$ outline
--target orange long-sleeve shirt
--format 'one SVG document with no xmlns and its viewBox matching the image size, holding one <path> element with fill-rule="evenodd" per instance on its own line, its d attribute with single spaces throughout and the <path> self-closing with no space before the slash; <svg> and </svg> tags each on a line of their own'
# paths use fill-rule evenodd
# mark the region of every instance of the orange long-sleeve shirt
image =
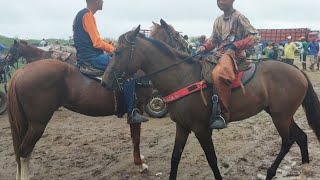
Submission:
<svg viewBox="0 0 320 180">
<path fill-rule="evenodd" d="M 89 10 L 90 12 L 85 14 L 82 19 L 83 23 L 83 27 L 84 29 L 89 35 L 94 47 L 100 49 L 109 53 L 113 53 L 115 50 L 115 48 L 110 44 L 104 41 L 101 37 L 97 29 L 95 18 L 92 12 Z"/>
</svg>

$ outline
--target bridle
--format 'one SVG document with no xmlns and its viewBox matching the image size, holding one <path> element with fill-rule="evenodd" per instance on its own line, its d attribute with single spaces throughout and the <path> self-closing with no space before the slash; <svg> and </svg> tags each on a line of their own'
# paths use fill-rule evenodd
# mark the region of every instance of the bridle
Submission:
<svg viewBox="0 0 320 180">
<path fill-rule="evenodd" d="M 180 45 L 175 44 L 175 47 L 173 48 L 179 49 L 177 50 L 183 51 L 188 53 L 188 47 L 187 47 L 175 36 L 174 35 L 171 30 L 167 29 L 167 27 L 162 26 L 166 33 L 169 35 L 170 39 L 170 44 L 174 45 L 173 44 L 173 41 L 175 41 Z"/>
<path fill-rule="evenodd" d="M 182 60 L 176 62 L 168 66 L 155 71 L 144 75 L 142 76 L 137 76 L 129 75 L 130 78 L 125 79 L 125 77 L 128 77 L 126 73 L 123 71 L 122 71 L 112 68 L 113 75 L 114 75 L 118 86 L 121 91 L 123 90 L 123 83 L 126 81 L 135 80 L 152 76 L 153 75 L 157 74 L 166 70 L 177 65 L 187 61 L 187 60 L 191 59 L 196 56 L 202 53 L 200 52 L 188 57 Z M 128 62 L 132 62 L 133 61 L 133 57 L 135 50 L 136 46 L 135 42 L 129 40 L 127 36 L 127 34 L 125 34 L 124 39 L 126 42 L 127 43 L 131 45 L 129 58 Z"/>
</svg>

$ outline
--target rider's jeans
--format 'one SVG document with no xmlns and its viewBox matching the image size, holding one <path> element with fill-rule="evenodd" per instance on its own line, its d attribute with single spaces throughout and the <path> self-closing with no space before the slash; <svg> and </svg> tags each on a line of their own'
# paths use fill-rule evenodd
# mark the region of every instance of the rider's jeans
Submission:
<svg viewBox="0 0 320 180">
<path fill-rule="evenodd" d="M 96 68 L 103 71 L 105 70 L 112 58 L 109 54 L 100 54 L 100 55 L 94 58 L 90 59 L 92 65 Z"/>
<path fill-rule="evenodd" d="M 135 80 L 126 80 L 123 84 L 123 93 L 125 102 L 127 109 L 127 114 L 130 115 L 134 109 L 135 107 L 135 99 L 136 101 L 135 88 L 136 84 Z M 91 59 L 91 64 L 97 68 L 97 69 L 102 70 L 104 71 L 107 67 L 112 58 L 109 54 L 101 54 L 95 58 Z"/>
</svg>

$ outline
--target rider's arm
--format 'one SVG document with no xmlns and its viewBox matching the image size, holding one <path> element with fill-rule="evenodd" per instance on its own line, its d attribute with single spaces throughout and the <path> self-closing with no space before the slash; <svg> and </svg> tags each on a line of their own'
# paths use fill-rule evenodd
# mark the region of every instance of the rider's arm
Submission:
<svg viewBox="0 0 320 180">
<path fill-rule="evenodd" d="M 218 19 L 217 18 L 213 25 L 213 30 L 211 35 L 208 39 L 202 46 L 206 47 L 205 48 L 205 53 L 207 53 L 211 51 L 215 48 L 215 43 L 213 41 L 216 34 L 217 24 Z"/>
<path fill-rule="evenodd" d="M 95 19 L 92 13 L 86 13 L 83 17 L 83 27 L 88 33 L 90 37 L 94 47 L 100 49 L 109 53 L 113 53 L 115 49 L 112 45 L 104 41 L 101 37 L 97 29 Z"/>
<path fill-rule="evenodd" d="M 239 24 L 240 24 L 238 28 L 241 28 L 245 38 L 241 40 L 234 42 L 232 46 L 229 48 L 235 51 L 238 50 L 244 50 L 253 47 L 256 43 L 260 41 L 260 35 L 259 35 L 257 30 L 252 26 L 250 22 L 245 16 L 241 15 L 240 15 L 238 19 Z"/>
</svg>

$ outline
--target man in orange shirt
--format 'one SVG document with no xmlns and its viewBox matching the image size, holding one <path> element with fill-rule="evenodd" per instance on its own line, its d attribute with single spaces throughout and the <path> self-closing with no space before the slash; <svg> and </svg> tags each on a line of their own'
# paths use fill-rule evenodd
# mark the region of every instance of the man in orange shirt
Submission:
<svg viewBox="0 0 320 180">
<path fill-rule="evenodd" d="M 74 41 L 77 52 L 77 58 L 81 63 L 81 61 L 89 63 L 98 69 L 104 71 L 111 60 L 112 59 L 111 54 L 115 51 L 115 47 L 110 43 L 107 42 L 102 39 L 97 29 L 96 23 L 94 15 L 98 10 L 102 10 L 103 4 L 103 0 L 86 0 L 87 7 L 78 12 L 74 20 L 73 25 L 73 33 Z M 135 107 L 136 103 L 135 90 L 135 80 L 125 81 L 123 85 L 123 91 L 125 102 L 127 108 L 128 120 L 129 123 L 139 123 L 148 121 L 148 119 L 139 114 L 137 109 Z"/>
</svg>

